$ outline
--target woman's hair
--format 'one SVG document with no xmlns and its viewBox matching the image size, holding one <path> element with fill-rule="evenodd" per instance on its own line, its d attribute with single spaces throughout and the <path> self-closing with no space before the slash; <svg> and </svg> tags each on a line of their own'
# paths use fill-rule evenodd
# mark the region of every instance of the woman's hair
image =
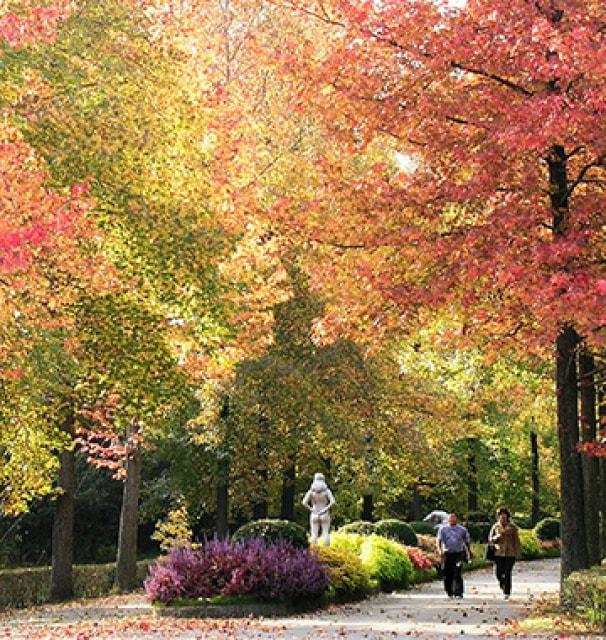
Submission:
<svg viewBox="0 0 606 640">
<path fill-rule="evenodd" d="M 497 516 L 504 514 L 506 515 L 508 520 L 511 518 L 511 515 L 509 511 L 506 507 L 500 507 L 497 511 Z"/>
</svg>

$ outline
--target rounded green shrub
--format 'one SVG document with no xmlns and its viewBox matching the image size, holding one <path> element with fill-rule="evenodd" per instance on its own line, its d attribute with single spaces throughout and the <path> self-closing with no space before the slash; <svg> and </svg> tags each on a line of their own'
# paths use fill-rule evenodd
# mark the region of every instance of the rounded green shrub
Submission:
<svg viewBox="0 0 606 640">
<path fill-rule="evenodd" d="M 431 523 L 422 521 L 414 521 L 410 523 L 411 527 L 416 534 L 429 535 L 436 535 L 436 528 Z"/>
<path fill-rule="evenodd" d="M 537 523 L 534 529 L 535 534 L 538 539 L 542 541 L 552 541 L 560 538 L 560 522 L 557 518 L 547 517 Z"/>
<path fill-rule="evenodd" d="M 482 523 L 487 522 L 491 520 L 491 516 L 482 511 L 469 511 L 465 520 L 468 523 Z"/>
<path fill-rule="evenodd" d="M 257 538 L 264 540 L 268 544 L 272 544 L 282 540 L 291 544 L 297 548 L 307 548 L 309 544 L 306 531 L 302 526 L 290 521 L 275 519 L 262 519 L 245 524 L 236 531 L 232 537 L 232 542 L 237 542 Z"/>
<path fill-rule="evenodd" d="M 346 550 L 356 555 L 360 555 L 362 546 L 364 539 L 363 535 L 352 533 L 347 533 L 340 530 L 331 534 L 330 538 L 331 544 L 331 548 L 341 549 Z"/>
<path fill-rule="evenodd" d="M 466 527 L 470 535 L 471 540 L 475 542 L 487 542 L 490 531 L 493 523 L 487 522 L 470 522 L 465 524 Z"/>
<path fill-rule="evenodd" d="M 417 535 L 410 525 L 403 521 L 396 519 L 387 519 L 377 522 L 375 526 L 376 534 L 396 541 L 408 546 L 418 546 Z"/>
<path fill-rule="evenodd" d="M 394 541 L 374 534 L 365 538 L 362 545 L 360 556 L 363 564 L 369 571 L 371 578 L 378 580 L 382 588 L 387 590 L 399 587 L 405 587 L 409 585 L 413 576 L 413 566 L 405 547 Z"/>
<path fill-rule="evenodd" d="M 533 530 L 523 529 L 518 530 L 521 546 L 523 559 L 528 560 L 540 558 L 544 556 L 540 542 L 537 538 Z"/>
<path fill-rule="evenodd" d="M 514 516 L 513 521 L 519 528 L 526 529 L 533 529 L 532 519 L 530 517 L 520 516 Z"/>
<path fill-rule="evenodd" d="M 371 585 L 369 572 L 358 556 L 349 550 L 322 546 L 316 546 L 312 547 L 322 565 L 328 569 L 329 579 L 329 589 L 333 590 L 336 595 L 341 598 L 362 597 L 370 590 Z"/>
<path fill-rule="evenodd" d="M 376 526 L 374 523 L 366 521 L 355 521 L 343 526 L 339 530 L 340 532 L 357 534 L 365 536 L 370 535 L 376 532 Z"/>
</svg>

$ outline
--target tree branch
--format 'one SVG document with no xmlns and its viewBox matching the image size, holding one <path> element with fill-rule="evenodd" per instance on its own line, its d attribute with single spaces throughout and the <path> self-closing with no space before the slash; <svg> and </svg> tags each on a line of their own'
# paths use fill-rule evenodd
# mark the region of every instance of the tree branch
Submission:
<svg viewBox="0 0 606 640">
<path fill-rule="evenodd" d="M 451 66 L 456 69 L 492 80 L 501 85 L 511 89 L 527 97 L 532 97 L 534 93 L 512 81 L 492 73 L 470 67 L 460 63 L 452 62 Z"/>
<path fill-rule="evenodd" d="M 606 158 L 606 154 L 602 154 L 602 155 L 598 157 L 596 161 L 589 163 L 582 168 L 579 173 L 575 180 L 568 189 L 565 195 L 565 199 L 569 198 L 578 185 L 582 183 L 585 176 L 590 169 L 602 167 L 603 163 Z"/>
<path fill-rule="evenodd" d="M 335 248 L 347 250 L 356 249 L 365 249 L 370 248 L 366 245 L 362 244 L 348 244 L 335 242 L 324 240 L 314 237 L 310 237 L 309 240 L 316 243 L 326 245 Z"/>
</svg>

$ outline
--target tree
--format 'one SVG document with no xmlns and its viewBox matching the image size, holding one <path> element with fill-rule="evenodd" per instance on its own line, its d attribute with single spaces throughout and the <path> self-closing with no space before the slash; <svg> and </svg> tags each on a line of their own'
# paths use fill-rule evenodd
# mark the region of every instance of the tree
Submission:
<svg viewBox="0 0 606 640">
<path fill-rule="evenodd" d="M 343 3 L 293 3 L 302 15 L 334 26 L 331 47 L 316 47 L 312 55 L 299 56 L 307 42 L 289 49 L 287 56 L 297 77 L 312 77 L 317 116 L 323 115 L 328 130 L 342 141 L 344 159 L 331 163 L 325 192 L 316 195 L 314 205 L 326 208 L 322 227 L 308 228 L 308 233 L 336 239 L 359 253 L 347 263 L 360 283 L 346 292 L 351 310 L 369 307 L 353 297 L 370 287 L 386 302 L 370 312 L 381 323 L 397 327 L 423 309 L 447 308 L 462 320 L 461 343 L 483 336 L 491 337 L 491 349 L 506 348 L 546 355 L 556 345 L 558 426 L 561 460 L 562 576 L 587 565 L 578 431 L 575 355 L 580 335 L 593 344 L 603 344 L 603 308 L 606 286 L 603 263 L 604 143 L 602 132 L 603 68 L 605 9 L 600 3 L 566 2 L 520 2 L 468 2 L 462 9 L 429 2 Z M 406 171 L 398 171 L 393 162 L 372 167 L 360 182 L 344 182 L 344 166 L 375 142 L 387 137 L 410 162 Z M 348 232 L 344 234 L 339 215 L 348 210 Z"/>
</svg>

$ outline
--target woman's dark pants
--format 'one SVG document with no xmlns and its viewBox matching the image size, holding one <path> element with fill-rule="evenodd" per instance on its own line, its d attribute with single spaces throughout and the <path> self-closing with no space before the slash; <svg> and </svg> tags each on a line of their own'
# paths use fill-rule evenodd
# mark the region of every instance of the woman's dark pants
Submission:
<svg viewBox="0 0 606 640">
<path fill-rule="evenodd" d="M 512 571 L 515 561 L 515 557 L 506 556 L 502 557 L 496 556 L 495 565 L 495 571 L 497 579 L 499 582 L 500 587 L 505 595 L 511 595 L 512 577 Z"/>
</svg>

